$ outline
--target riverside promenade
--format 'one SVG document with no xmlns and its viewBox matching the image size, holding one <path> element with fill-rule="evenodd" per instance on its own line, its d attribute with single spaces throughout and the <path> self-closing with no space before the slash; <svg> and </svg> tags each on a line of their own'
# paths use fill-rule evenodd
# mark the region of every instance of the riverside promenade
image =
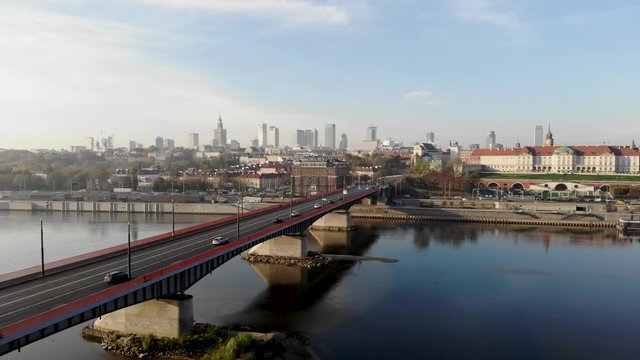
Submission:
<svg viewBox="0 0 640 360">
<path fill-rule="evenodd" d="M 432 201 L 406 201 L 398 205 L 353 206 L 350 211 L 353 219 L 362 219 L 400 221 L 433 221 L 520 225 L 605 228 L 615 228 L 620 219 L 631 220 L 640 218 L 640 208 L 631 208 L 627 206 L 617 206 L 594 204 L 587 205 L 572 203 L 528 203 L 506 202 L 448 200 Z"/>
</svg>

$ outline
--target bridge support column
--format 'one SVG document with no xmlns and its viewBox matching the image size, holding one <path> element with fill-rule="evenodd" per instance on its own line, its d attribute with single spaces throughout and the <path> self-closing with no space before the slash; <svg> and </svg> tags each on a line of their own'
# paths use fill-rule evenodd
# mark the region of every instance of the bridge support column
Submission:
<svg viewBox="0 0 640 360">
<path fill-rule="evenodd" d="M 178 294 L 168 298 L 163 298 L 156 300 L 151 300 L 122 309 L 102 316 L 94 321 L 93 326 L 96 329 L 106 331 L 116 331 L 124 333 L 132 333 L 144 336 L 150 334 L 161 337 L 177 337 L 190 331 L 193 325 L 193 308 L 191 295 L 180 295 Z"/>
<path fill-rule="evenodd" d="M 346 231 L 353 230 L 354 226 L 352 224 L 350 212 L 342 210 L 338 210 L 327 214 L 313 223 L 310 228 L 314 230 L 339 231 Z"/>
<path fill-rule="evenodd" d="M 255 246 L 249 250 L 249 255 L 259 255 L 283 257 L 296 257 L 298 258 L 306 256 L 307 252 L 307 243 L 305 238 L 300 236 L 278 236 L 280 237 L 273 238 Z"/>
</svg>

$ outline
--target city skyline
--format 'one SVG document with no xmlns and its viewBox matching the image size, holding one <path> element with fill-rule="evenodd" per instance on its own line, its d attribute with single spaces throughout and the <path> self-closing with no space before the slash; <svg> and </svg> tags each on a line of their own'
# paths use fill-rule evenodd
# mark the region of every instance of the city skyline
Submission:
<svg viewBox="0 0 640 360">
<path fill-rule="evenodd" d="M 9 0 L 0 5 L 0 75 L 4 85 L 0 93 L 0 119 L 12 128 L 0 134 L 0 148 L 68 148 L 102 132 L 115 135 L 116 145 L 126 147 L 131 140 L 151 145 L 157 135 L 176 140 L 176 146 L 186 146 L 187 133 L 200 133 L 200 143 L 207 143 L 214 129 L 217 109 L 224 109 L 228 136 L 248 146 L 258 123 L 277 125 L 282 139 L 288 140 L 295 130 L 336 123 L 336 132 L 347 134 L 353 145 L 365 139 L 364 129 L 374 123 L 381 138 L 392 138 L 407 145 L 424 140 L 424 133 L 433 130 L 441 147 L 451 140 L 464 144 L 483 143 L 482 136 L 493 129 L 504 146 L 529 145 L 534 125 L 551 123 L 561 144 L 627 144 L 640 137 L 640 110 L 634 98 L 640 87 L 634 59 L 639 55 L 634 41 L 639 32 L 636 22 L 640 9 L 633 1 L 568 1 L 560 5 L 550 0 L 531 3 L 502 0 L 447 0 L 424 2 L 335 1 L 330 4 L 318 1 L 251 2 L 243 5 L 227 0 L 186 2 L 134 0 L 76 3 L 32 0 L 24 1 Z"/>
</svg>

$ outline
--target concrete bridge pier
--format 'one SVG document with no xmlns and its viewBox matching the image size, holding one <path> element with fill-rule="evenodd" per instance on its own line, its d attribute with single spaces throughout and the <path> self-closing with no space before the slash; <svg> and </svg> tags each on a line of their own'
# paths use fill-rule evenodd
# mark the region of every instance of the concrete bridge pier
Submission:
<svg viewBox="0 0 640 360">
<path fill-rule="evenodd" d="M 349 231 L 355 228 L 352 224 L 350 212 L 343 210 L 338 210 L 327 214 L 317 220 L 311 225 L 310 229 L 316 230 L 335 231 Z"/>
<path fill-rule="evenodd" d="M 104 331 L 116 331 L 124 333 L 134 333 L 142 336 L 150 334 L 160 337 L 170 337 L 174 338 L 191 331 L 194 319 L 193 312 L 192 295 L 177 294 L 170 297 L 155 300 L 151 300 L 124 308 L 102 316 L 94 321 L 93 328 Z"/>
<path fill-rule="evenodd" d="M 306 238 L 303 236 L 295 236 L 283 235 L 263 242 L 251 248 L 248 252 L 251 255 L 259 255 L 283 257 L 291 257 L 298 258 L 306 256 L 308 247 Z"/>
</svg>

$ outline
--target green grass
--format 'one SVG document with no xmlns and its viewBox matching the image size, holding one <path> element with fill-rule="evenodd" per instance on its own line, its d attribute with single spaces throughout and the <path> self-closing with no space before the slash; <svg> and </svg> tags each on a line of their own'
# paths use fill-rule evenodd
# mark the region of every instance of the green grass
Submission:
<svg viewBox="0 0 640 360">
<path fill-rule="evenodd" d="M 237 334 L 228 340 L 225 345 L 211 351 L 206 354 L 202 359 L 209 360 L 232 360 L 237 358 L 241 354 L 249 349 L 254 339 L 248 334 Z"/>
<path fill-rule="evenodd" d="M 603 174 L 599 175 L 593 174 L 547 174 L 533 173 L 529 174 L 515 173 L 480 173 L 480 179 L 520 179 L 543 180 L 579 180 L 602 181 L 633 181 L 640 182 L 640 176 L 636 175 L 617 175 Z"/>
</svg>

